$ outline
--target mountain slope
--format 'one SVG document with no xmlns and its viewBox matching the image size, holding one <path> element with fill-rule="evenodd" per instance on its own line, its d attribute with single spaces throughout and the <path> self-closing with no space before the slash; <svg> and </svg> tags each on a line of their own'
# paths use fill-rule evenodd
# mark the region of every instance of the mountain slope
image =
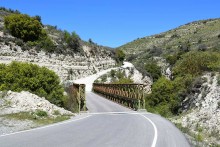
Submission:
<svg viewBox="0 0 220 147">
<path fill-rule="evenodd" d="M 205 50 L 209 49 L 216 50 L 220 50 L 220 19 L 210 19 L 208 20 L 196 21 L 179 27 L 166 32 L 138 39 L 137 39 L 118 48 L 124 50 L 127 55 L 127 59 L 128 58 L 132 59 L 132 55 L 136 55 L 140 58 L 152 55 L 152 54 L 157 56 L 164 55 L 176 52 L 179 50 Z"/>
</svg>

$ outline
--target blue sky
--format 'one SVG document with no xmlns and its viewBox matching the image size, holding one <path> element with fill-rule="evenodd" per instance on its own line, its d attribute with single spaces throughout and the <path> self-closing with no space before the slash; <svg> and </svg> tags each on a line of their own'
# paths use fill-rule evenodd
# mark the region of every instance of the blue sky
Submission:
<svg viewBox="0 0 220 147">
<path fill-rule="evenodd" d="M 133 40 L 139 38 L 163 32 L 187 23 L 196 20 L 212 18 L 220 18 L 220 0 L 43 0 L 29 0 L 31 1 L 23 0 L 0 0 L 0 6 L 3 7 L 20 10 L 20 12 L 28 14 L 32 16 L 36 15 L 40 15 L 44 24 L 56 25 L 59 29 L 66 30 L 70 32 L 75 31 L 83 40 L 87 40 L 90 38 L 95 42 L 102 45 L 113 47 L 117 47 Z"/>
</svg>

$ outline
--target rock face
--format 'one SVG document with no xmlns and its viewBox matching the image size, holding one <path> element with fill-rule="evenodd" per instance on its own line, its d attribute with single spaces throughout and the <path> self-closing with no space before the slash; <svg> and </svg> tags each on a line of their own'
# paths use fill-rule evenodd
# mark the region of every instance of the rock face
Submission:
<svg viewBox="0 0 220 147">
<path fill-rule="evenodd" d="M 25 51 L 19 46 L 12 42 L 7 42 L 7 44 L 4 42 L 0 42 L 0 63 L 3 63 L 8 64 L 13 61 L 27 62 L 39 65 L 40 66 L 44 66 L 52 70 L 57 73 L 58 76 L 60 77 L 61 81 L 78 79 L 95 73 L 102 70 L 115 66 L 115 61 L 108 55 L 105 57 L 97 55 L 98 56 L 89 56 L 85 55 L 85 56 L 77 54 L 73 56 L 58 54 L 53 54 L 45 53 L 44 51 L 40 51 L 38 52 L 33 49 L 34 50 Z"/>
<path fill-rule="evenodd" d="M 188 127 L 191 130 L 197 133 L 202 130 L 205 134 L 211 135 L 214 139 L 215 137 L 219 144 L 220 143 L 219 139 L 220 129 L 220 85 L 218 85 L 217 78 L 218 78 L 218 74 L 217 73 L 214 77 L 211 73 L 207 73 L 202 77 L 207 82 L 204 82 L 194 95 L 191 97 L 190 106 L 187 107 L 186 114 L 181 117 L 180 121 L 184 127 Z"/>
<path fill-rule="evenodd" d="M 124 65 L 121 67 L 113 70 L 118 71 L 122 72 L 120 73 L 125 73 L 125 76 L 128 78 L 132 79 L 132 81 L 136 84 L 145 84 L 146 86 L 147 87 L 145 89 L 146 93 L 151 93 L 151 87 L 153 83 L 153 82 L 151 78 L 147 76 L 143 76 L 143 74 L 138 71 L 134 66 L 133 64 L 128 62 L 124 62 Z M 105 83 L 111 83 L 113 79 L 110 72 L 109 72 L 105 75 L 108 77 Z M 101 78 L 103 77 L 99 77 L 97 80 L 97 82 L 101 82 L 102 81 Z"/>
<path fill-rule="evenodd" d="M 0 116 L 3 115 L 15 113 L 24 112 L 34 112 L 38 110 L 42 110 L 46 112 L 47 112 L 48 116 L 53 116 L 56 111 L 59 112 L 60 115 L 73 115 L 73 113 L 50 103 L 49 101 L 44 98 L 39 97 L 36 95 L 29 93 L 31 92 L 22 91 L 21 93 L 9 91 L 3 95 L 5 96 L 1 98 L 0 109 Z M 1 96 L 3 92 L 0 92 Z"/>
<path fill-rule="evenodd" d="M 151 78 L 147 76 L 143 76 L 142 73 L 141 73 L 133 66 L 134 67 L 129 67 L 118 69 L 121 70 L 125 71 L 126 77 L 130 77 L 134 82 L 134 83 L 139 84 L 145 84 L 146 86 L 145 90 L 147 93 L 151 93 L 151 87 L 153 83 L 152 79 Z"/>
</svg>

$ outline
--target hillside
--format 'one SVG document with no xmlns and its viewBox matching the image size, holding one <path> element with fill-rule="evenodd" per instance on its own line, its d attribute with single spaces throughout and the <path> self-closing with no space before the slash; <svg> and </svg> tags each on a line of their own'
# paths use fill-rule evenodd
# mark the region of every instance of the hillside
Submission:
<svg viewBox="0 0 220 147">
<path fill-rule="evenodd" d="M 111 49 L 111 48 L 98 45 L 91 40 L 88 42 L 81 39 L 79 35 L 74 32 L 70 33 L 59 29 L 55 26 L 46 25 L 40 24 L 42 25 L 42 29 L 46 37 L 40 40 L 33 41 L 29 41 L 23 40 L 17 37 L 12 36 L 10 32 L 5 28 L 4 22 L 4 18 L 12 14 L 21 14 L 19 11 L 8 10 L 4 8 L 0 8 L 0 63 L 9 63 L 12 61 L 30 62 L 42 66 L 44 66 L 56 72 L 59 76 L 62 82 L 68 80 L 72 80 L 87 76 L 95 73 L 102 70 L 115 66 L 115 61 L 113 58 L 114 54 Z M 38 19 L 41 24 L 41 21 L 40 16 L 35 16 L 30 18 Z"/>
<path fill-rule="evenodd" d="M 128 58 L 132 56 L 133 55 L 137 55 L 137 54 L 142 57 L 153 54 L 158 56 L 160 55 L 164 55 L 177 52 L 179 50 L 206 50 L 208 49 L 219 50 L 220 44 L 219 39 L 220 41 L 220 19 L 211 19 L 207 20 L 197 21 L 190 23 L 186 24 L 177 28 L 170 30 L 166 32 L 150 36 L 149 37 L 139 38 L 131 42 L 119 47 L 119 49 L 125 50 Z"/>
</svg>

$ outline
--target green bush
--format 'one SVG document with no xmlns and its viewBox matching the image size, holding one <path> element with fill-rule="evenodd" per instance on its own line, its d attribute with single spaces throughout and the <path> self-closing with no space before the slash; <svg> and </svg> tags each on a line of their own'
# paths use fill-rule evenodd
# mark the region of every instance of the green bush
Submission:
<svg viewBox="0 0 220 147">
<path fill-rule="evenodd" d="M 70 35 L 70 33 L 66 31 L 64 31 L 64 39 L 66 43 L 67 43 L 69 47 L 73 49 L 74 51 L 79 52 L 81 51 L 80 46 L 80 40 L 81 40 L 79 36 L 79 35 L 74 32 L 73 31 Z"/>
<path fill-rule="evenodd" d="M 133 80 L 129 78 L 131 77 L 126 77 L 125 71 L 118 70 L 115 74 L 115 79 L 114 77 L 112 83 L 115 84 L 128 84 L 133 83 Z"/>
<path fill-rule="evenodd" d="M 23 90 L 28 91 L 37 95 L 41 97 L 44 97 L 52 103 L 57 105 L 60 106 L 64 106 L 66 99 L 66 98 L 63 94 L 64 90 L 60 84 L 59 77 L 52 71 L 44 67 L 40 67 L 36 65 L 32 64 L 15 62 L 12 62 L 12 63 L 8 65 L 0 64 L 0 89 L 1 91 L 6 90 L 10 90 L 19 92 Z"/>
<path fill-rule="evenodd" d="M 182 58 L 183 59 L 178 60 L 173 70 L 174 70 L 174 75 L 181 75 L 190 74 L 196 76 L 202 74 L 202 72 L 207 71 L 218 71 L 220 68 L 220 53 L 218 52 L 200 52 L 196 51 L 198 52 L 189 52 L 183 55 Z"/>
<path fill-rule="evenodd" d="M 124 77 L 122 78 L 121 78 L 117 80 L 114 82 L 112 83 L 115 84 L 129 84 L 133 83 L 133 80 L 129 78 Z"/>
<path fill-rule="evenodd" d="M 156 112 L 166 117 L 174 114 L 178 114 L 179 112 L 180 105 L 182 100 L 185 96 L 187 93 L 187 88 L 192 85 L 191 84 L 193 80 L 193 78 L 189 75 L 184 76 L 186 77 L 179 77 L 175 79 L 172 81 L 169 80 L 164 77 L 159 78 L 153 85 L 152 88 L 152 93 L 147 96 L 146 101 L 146 106 L 147 110 L 152 112 Z"/>
<path fill-rule="evenodd" d="M 116 71 L 115 70 L 111 70 L 110 73 L 110 74 L 112 78 L 115 77 L 116 73 Z"/>
<path fill-rule="evenodd" d="M 180 58 L 182 54 L 183 54 L 185 53 L 180 51 L 177 53 L 165 56 L 166 61 L 171 65 L 175 65 L 175 64 Z"/>
<path fill-rule="evenodd" d="M 42 49 L 43 49 L 47 52 L 53 52 L 55 51 L 55 47 L 53 42 L 48 36 L 42 25 L 40 16 L 31 17 L 27 15 L 21 14 L 12 14 L 10 15 L 5 17 L 5 22 L 4 20 L 5 26 L 5 28 L 14 36 L 21 39 L 26 42 L 30 46 L 35 46 L 41 50 Z M 22 43 L 20 40 L 19 44 L 22 45 Z"/>
<path fill-rule="evenodd" d="M 43 31 L 42 33 L 43 28 L 41 24 L 37 18 L 35 17 L 31 17 L 27 15 L 21 14 L 12 14 L 10 15 L 5 17 L 4 22 L 6 29 L 8 29 L 12 35 L 16 37 L 21 39 L 26 42 L 29 41 L 35 41 L 39 39 L 42 34 L 43 36 Z"/>
<path fill-rule="evenodd" d="M 47 52 L 54 52 L 55 50 L 56 49 L 54 44 L 52 40 L 47 36 L 45 36 L 44 39 L 43 39 L 39 41 L 38 40 L 37 47 L 42 48 Z"/>
<path fill-rule="evenodd" d="M 121 50 L 120 49 L 116 49 L 115 52 L 115 58 L 118 63 L 122 63 L 124 61 L 125 57 L 125 53 Z"/>
<path fill-rule="evenodd" d="M 48 116 L 47 112 L 42 110 L 37 110 L 35 113 L 36 115 L 40 117 L 44 117 Z"/>
<path fill-rule="evenodd" d="M 157 62 L 150 61 L 145 64 L 145 69 L 149 74 L 150 72 L 150 74 L 154 81 L 155 81 L 161 77 L 161 68 L 155 63 Z"/>
<path fill-rule="evenodd" d="M 54 110 L 54 113 L 52 114 L 57 115 L 61 115 L 60 111 L 58 110 Z"/>
</svg>

